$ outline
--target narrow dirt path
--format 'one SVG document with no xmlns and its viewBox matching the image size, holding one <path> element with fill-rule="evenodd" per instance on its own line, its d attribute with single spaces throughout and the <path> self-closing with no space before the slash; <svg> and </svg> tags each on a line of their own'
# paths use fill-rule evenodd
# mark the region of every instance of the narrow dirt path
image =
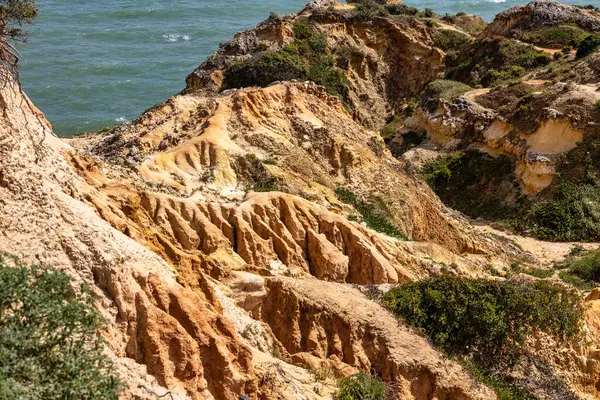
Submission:
<svg viewBox="0 0 600 400">
<path fill-rule="evenodd" d="M 564 259 L 569 253 L 573 247 L 579 245 L 587 249 L 592 249 L 600 247 L 600 243 L 562 242 L 548 242 L 529 237 L 524 237 L 519 235 L 513 234 L 498 230 L 487 225 L 474 223 L 480 230 L 486 233 L 490 233 L 504 237 L 513 241 L 519 245 L 524 250 L 532 254 L 540 263 L 539 267 L 549 267 L 555 262 Z"/>
</svg>

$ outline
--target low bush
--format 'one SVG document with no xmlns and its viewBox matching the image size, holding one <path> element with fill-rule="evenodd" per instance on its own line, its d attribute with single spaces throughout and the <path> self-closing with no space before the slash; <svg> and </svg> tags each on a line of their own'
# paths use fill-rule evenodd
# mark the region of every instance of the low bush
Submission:
<svg viewBox="0 0 600 400">
<path fill-rule="evenodd" d="M 523 67 L 515 65 L 511 65 L 502 68 L 501 70 L 491 70 L 490 75 L 489 84 L 493 86 L 508 81 L 521 77 L 525 73 L 525 69 Z"/>
<path fill-rule="evenodd" d="M 510 74 L 515 75 L 518 70 L 521 76 L 523 71 L 547 65 L 552 61 L 552 56 L 536 49 L 532 46 L 512 39 L 492 39 L 486 38 L 477 40 L 465 48 L 454 62 L 447 74 L 447 78 L 475 85 L 479 84 L 486 86 L 499 79 L 498 73 L 506 75 Z M 517 66 L 524 70 L 516 69 Z"/>
<path fill-rule="evenodd" d="M 309 80 L 325 87 L 328 93 L 346 98 L 348 79 L 343 71 L 335 66 L 333 54 L 329 50 L 325 36 L 317 33 L 307 17 L 296 21 L 293 27 L 295 40 L 292 44 L 288 45 L 277 51 L 264 53 L 246 60 L 233 63 L 224 72 L 222 90 L 233 88 L 238 88 L 254 86 L 266 87 L 273 82 L 279 81 L 300 80 Z"/>
<path fill-rule="evenodd" d="M 423 16 L 427 18 L 431 18 L 435 16 L 435 14 L 433 10 L 429 8 L 425 8 L 423 11 Z"/>
<path fill-rule="evenodd" d="M 277 179 L 271 175 L 265 165 L 271 165 L 275 162 L 272 159 L 263 161 L 254 154 L 251 153 L 239 158 L 236 167 L 239 171 L 239 176 L 245 176 L 246 180 L 252 191 L 259 192 L 269 192 L 278 190 Z"/>
<path fill-rule="evenodd" d="M 408 240 L 408 238 L 393 225 L 389 222 L 387 212 L 380 199 L 377 205 L 360 200 L 358 198 L 353 192 L 339 187 L 336 191 L 338 199 L 344 203 L 352 205 L 360 215 L 360 219 L 355 217 L 350 219 L 359 222 L 364 222 L 370 228 L 374 230 L 399 239 Z"/>
<path fill-rule="evenodd" d="M 593 286 L 597 283 L 600 283 L 600 248 L 599 250 L 585 251 L 581 255 L 568 257 L 562 265 L 562 267 L 567 269 L 561 278 L 577 287 L 589 287 L 589 285 Z M 579 280 L 572 278 L 574 277 L 578 278 Z"/>
<path fill-rule="evenodd" d="M 438 30 L 432 34 L 432 39 L 436 47 L 438 47 L 443 50 L 447 52 L 451 50 L 457 50 L 461 48 L 472 41 L 472 38 L 468 35 L 464 33 L 458 31 L 452 30 Z"/>
<path fill-rule="evenodd" d="M 345 68 L 347 68 L 350 62 L 353 57 L 358 57 L 362 58 L 365 56 L 362 50 L 354 46 L 344 45 L 337 49 L 335 54 L 338 64 Z"/>
<path fill-rule="evenodd" d="M 387 4 L 386 3 L 385 8 L 391 16 L 392 15 L 409 15 L 413 16 L 417 15 L 419 11 L 417 8 L 408 6 L 403 4 Z"/>
<path fill-rule="evenodd" d="M 380 135 L 385 139 L 389 139 L 393 137 L 404 124 L 404 119 L 399 115 L 395 115 L 391 122 L 387 123 L 380 131 Z"/>
<path fill-rule="evenodd" d="M 586 281 L 575 275 L 571 274 L 567 271 L 561 271 L 559 274 L 559 278 L 566 283 L 570 284 L 578 289 L 582 291 L 590 291 L 594 289 L 596 285 L 590 282 Z"/>
<path fill-rule="evenodd" d="M 584 309 L 578 294 L 548 281 L 503 281 L 449 277 L 441 277 L 423 281 L 410 283 L 395 287 L 385 295 L 384 301 L 391 311 L 411 325 L 421 329 L 430 337 L 434 344 L 452 355 L 469 356 L 481 366 L 493 365 L 497 367 L 503 362 L 509 362 L 520 354 L 522 341 L 533 332 L 543 331 L 562 341 L 577 339 L 580 332 Z"/>
<path fill-rule="evenodd" d="M 531 230 L 533 235 L 542 239 L 556 241 L 587 241 L 600 239 L 600 190 L 593 185 L 583 184 L 563 183 L 558 185 L 551 199 L 536 202 L 531 205 L 517 224 L 521 230 Z"/>
<path fill-rule="evenodd" d="M 524 40 L 535 44 L 542 47 L 561 49 L 567 46 L 577 47 L 589 34 L 584 30 L 576 26 L 570 26 L 565 26 L 553 27 L 530 33 L 524 36 Z"/>
<path fill-rule="evenodd" d="M 237 88 L 255 86 L 266 87 L 271 83 L 277 81 L 288 81 L 294 79 L 305 79 L 307 75 L 307 68 L 303 61 L 294 48 L 290 46 L 279 51 L 267 53 L 259 57 L 244 61 L 234 63 L 225 70 L 222 89 Z"/>
<path fill-rule="evenodd" d="M 373 0 L 361 0 L 356 2 L 356 15 L 360 17 L 369 19 L 377 16 L 384 17 L 389 15 L 385 7 L 380 3 Z"/>
<path fill-rule="evenodd" d="M 584 57 L 592 53 L 600 47 L 600 35 L 590 35 L 581 42 L 577 48 L 577 54 L 576 54 L 578 58 Z"/>
<path fill-rule="evenodd" d="M 442 98 L 448 101 L 452 100 L 471 90 L 471 87 L 467 85 L 460 82 L 449 80 L 435 80 L 428 85 L 427 91 L 427 95 L 431 95 L 429 96 L 432 97 Z"/>
<path fill-rule="evenodd" d="M 466 151 L 443 156 L 432 162 L 425 165 L 422 170 L 422 176 L 444 203 L 453 208 L 463 212 L 472 217 L 481 217 L 495 219 L 503 218 L 512 214 L 512 210 L 507 206 L 503 206 L 503 201 L 514 192 L 514 164 L 509 158 L 502 156 L 495 158 L 477 151 Z"/>
<path fill-rule="evenodd" d="M 0 399 L 39 400 L 87 399 L 92 400 L 117 399 L 123 386 L 114 371 L 112 363 L 103 353 L 104 343 L 98 333 L 104 322 L 101 316 L 92 306 L 92 300 L 85 287 L 76 292 L 71 286 L 69 277 L 65 274 L 40 266 L 26 267 L 14 259 L 5 255 L 0 258 Z"/>
<path fill-rule="evenodd" d="M 385 384 L 377 377 L 363 373 L 359 373 L 342 379 L 338 382 L 339 390 L 336 396 L 336 400 L 386 400 L 386 391 Z"/>
</svg>

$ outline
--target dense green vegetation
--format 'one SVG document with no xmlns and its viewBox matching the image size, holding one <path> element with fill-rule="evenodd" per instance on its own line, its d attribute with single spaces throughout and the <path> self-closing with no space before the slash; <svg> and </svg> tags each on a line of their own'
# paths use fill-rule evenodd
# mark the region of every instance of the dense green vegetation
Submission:
<svg viewBox="0 0 600 400">
<path fill-rule="evenodd" d="M 465 368 L 471 372 L 477 380 L 493 389 L 497 394 L 499 400 L 536 400 L 536 397 L 530 394 L 509 381 L 509 379 L 498 374 L 494 374 L 487 372 L 485 369 L 478 367 L 475 363 L 462 360 L 464 361 L 460 362 L 465 366 Z"/>
<path fill-rule="evenodd" d="M 512 209 L 503 203 L 510 191 L 514 189 L 511 179 L 514 174 L 514 164 L 506 157 L 502 156 L 495 158 L 477 151 L 468 151 L 446 155 L 424 166 L 422 173 L 423 177 L 445 204 L 466 214 L 473 217 L 483 217 L 493 219 L 505 218 L 511 215 Z"/>
<path fill-rule="evenodd" d="M 577 48 L 582 41 L 590 34 L 577 26 L 566 25 L 564 26 L 552 27 L 528 33 L 523 36 L 523 40 L 537 45 L 543 47 L 550 48 L 561 49 L 567 46 Z"/>
<path fill-rule="evenodd" d="M 590 35 L 581 42 L 577 48 L 577 57 L 584 57 L 590 54 L 599 48 L 600 48 L 600 35 Z"/>
<path fill-rule="evenodd" d="M 446 29 L 444 30 L 436 30 L 432 35 L 432 39 L 436 47 L 438 47 L 446 52 L 452 51 L 456 51 L 460 49 L 467 44 L 473 41 L 472 37 L 464 33 L 454 30 Z"/>
<path fill-rule="evenodd" d="M 514 226 L 520 230 L 531 230 L 532 235 L 546 240 L 561 241 L 590 241 L 600 239 L 600 191 L 595 185 L 585 184 L 562 183 L 557 186 L 551 199 L 539 200 L 529 205 L 525 211 L 523 217 L 518 220 L 514 221 Z"/>
<path fill-rule="evenodd" d="M 309 80 L 325 87 L 329 93 L 344 98 L 347 93 L 347 87 L 348 81 L 343 70 L 335 66 L 335 58 L 329 49 L 324 35 L 318 34 L 307 17 L 294 22 L 294 33 L 295 41 L 278 51 L 263 53 L 244 61 L 234 63 L 225 70 L 222 89 L 258 86 L 264 87 L 276 81 L 303 80 Z"/>
<path fill-rule="evenodd" d="M 423 281 L 410 283 L 393 288 L 384 298 L 386 305 L 397 315 L 413 326 L 423 329 L 436 345 L 452 355 L 469 356 L 480 366 L 497 366 L 503 362 L 510 362 L 522 352 L 520 347 L 525 337 L 536 331 L 542 331 L 552 335 L 559 340 L 571 340 L 576 338 L 579 333 L 584 309 L 578 294 L 567 290 L 563 286 L 542 280 L 534 282 L 522 281 L 503 281 L 449 277 L 443 277 Z"/>
<path fill-rule="evenodd" d="M 23 27 L 24 24 L 32 23 L 39 13 L 36 4 L 36 0 L 0 0 L 0 40 L 16 40 L 23 41 L 27 38 L 27 34 Z"/>
<path fill-rule="evenodd" d="M 494 158 L 486 154 L 475 151 L 466 151 L 443 156 L 423 167 L 422 174 L 427 182 L 445 204 L 472 217 L 481 217 L 505 223 L 510 228 L 545 240 L 558 241 L 595 241 L 600 239 L 600 190 L 595 183 L 560 183 L 545 195 L 533 201 L 527 201 L 520 197 L 518 185 L 514 172 L 514 164 L 509 158 L 502 156 Z M 590 176 L 588 180 L 593 181 L 596 177 Z M 514 200 L 508 202 L 509 197 Z"/>
<path fill-rule="evenodd" d="M 584 291 L 591 290 L 597 286 L 600 282 L 600 249 L 588 251 L 582 250 L 574 254 L 569 255 L 565 260 L 557 266 L 562 269 L 558 276 L 564 281 Z"/>
<path fill-rule="evenodd" d="M 384 383 L 377 377 L 363 373 L 359 373 L 342 379 L 338 382 L 339 390 L 336 396 L 336 400 L 386 400 L 386 391 Z"/>
<path fill-rule="evenodd" d="M 425 17 L 429 18 L 433 16 L 433 12 L 429 9 L 425 9 L 422 13 L 416 8 L 401 4 L 382 4 L 382 2 L 371 0 L 361 0 L 359 1 L 349 1 L 349 3 L 354 3 L 356 7 L 356 15 L 367 18 L 378 17 L 376 16 L 383 17 L 404 15 L 421 17 Z"/>
<path fill-rule="evenodd" d="M 543 331 L 561 342 L 575 342 L 580 340 L 585 308 L 578 293 L 558 284 L 542 280 L 536 282 L 515 279 L 500 281 L 445 276 L 397 286 L 384 295 L 372 296 L 385 304 L 393 313 L 410 325 L 418 328 L 430 338 L 435 345 L 463 364 L 476 378 L 496 391 L 500 400 L 527 400 L 537 398 L 511 378 L 509 371 L 524 358 L 543 366 L 543 362 L 531 357 L 523 348 L 524 340 L 532 334 Z M 566 388 L 552 374 L 551 370 L 546 370 L 548 383 L 555 385 L 565 398 L 574 398 Z"/>
<path fill-rule="evenodd" d="M 0 399 L 38 400 L 117 399 L 122 385 L 113 370 L 112 364 L 103 353 L 103 342 L 98 333 L 103 324 L 102 318 L 93 307 L 90 295 L 82 288 L 79 292 L 74 290 L 67 275 L 44 267 L 28 267 L 21 265 L 15 260 L 5 255 L 0 258 Z"/>
<path fill-rule="evenodd" d="M 369 228 L 392 237 L 408 240 L 408 238 L 393 225 L 388 220 L 388 214 L 382 201 L 377 198 L 377 205 L 360 200 L 353 192 L 342 188 L 337 188 L 336 193 L 340 201 L 353 206 L 360 215 L 361 216 L 350 216 L 350 219 L 360 222 L 365 222 Z"/>
<path fill-rule="evenodd" d="M 425 96 L 433 98 L 441 98 L 450 101 L 458 97 L 472 89 L 471 87 L 463 83 L 455 81 L 449 80 L 435 80 L 429 84 L 426 90 Z"/>
<path fill-rule="evenodd" d="M 547 65 L 553 59 L 550 55 L 537 50 L 532 46 L 510 39 L 486 39 L 479 40 L 465 48 L 454 62 L 454 66 L 447 72 L 447 78 L 473 85 L 489 86 L 498 84 L 507 79 L 513 79 L 519 77 L 527 70 Z"/>
</svg>

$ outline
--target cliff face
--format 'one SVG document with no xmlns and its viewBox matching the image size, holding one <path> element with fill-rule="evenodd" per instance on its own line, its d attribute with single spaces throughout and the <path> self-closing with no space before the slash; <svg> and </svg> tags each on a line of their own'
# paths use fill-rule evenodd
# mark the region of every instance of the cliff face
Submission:
<svg viewBox="0 0 600 400">
<path fill-rule="evenodd" d="M 272 398 L 259 383 L 274 371 L 259 360 L 266 358 L 272 363 L 286 363 L 273 358 L 273 343 L 281 343 L 281 352 L 287 352 L 290 360 L 295 353 L 309 353 L 311 348 L 293 348 L 277 330 L 261 339 L 267 347 L 251 350 L 252 341 L 241 336 L 247 327 L 264 320 L 266 332 L 280 327 L 271 311 L 265 311 L 245 324 L 239 324 L 240 308 L 224 296 L 225 306 L 219 299 L 236 269 L 270 274 L 314 275 L 325 280 L 362 283 L 392 283 L 412 278 L 411 268 L 423 275 L 422 260 L 414 256 L 420 246 L 405 244 L 383 237 L 303 199 L 283 194 L 254 194 L 241 203 L 208 202 L 166 194 L 131 190 L 132 186 L 106 177 L 92 160 L 87 165 L 73 148 L 52 136 L 50 126 L 13 84 L 2 89 L 2 171 L 1 246 L 4 250 L 24 257 L 24 261 L 53 265 L 93 287 L 97 305 L 110 323 L 106 334 L 111 350 L 132 386 L 129 394 L 138 399 L 164 393 L 167 387 L 176 395 L 185 392 L 192 398 L 233 399 L 239 394 Z M 433 359 L 422 361 L 416 370 L 408 363 L 389 379 L 411 379 L 446 364 L 467 382 L 470 378 L 458 367 L 428 349 Z M 338 357 L 342 363 L 362 369 L 371 363 L 384 361 L 380 353 L 369 353 L 356 358 Z M 258 297 L 243 300 L 246 305 L 256 303 L 268 310 L 276 304 Z M 422 398 L 420 384 L 441 391 L 448 390 L 431 383 L 416 384 L 414 398 Z M 333 283 L 313 281 L 322 291 L 337 290 Z M 463 389 L 472 395 L 467 398 L 485 398 L 485 390 Z M 415 346 L 409 337 L 393 346 Z M 295 288 L 278 296 L 292 296 L 303 288 Z M 327 354 L 311 353 L 318 358 L 336 360 Z M 220 283 L 209 277 L 208 273 L 224 280 Z M 282 312 L 294 313 L 281 304 Z M 381 313 L 376 304 L 366 305 Z M 363 296 L 357 292 L 352 294 L 359 299 Z M 109 222 L 126 234 L 112 228 Z"/>
<path fill-rule="evenodd" d="M 520 36 L 524 33 L 549 27 L 553 27 L 565 24 L 571 24 L 576 25 L 587 31 L 600 31 L 600 14 L 597 10 L 580 8 L 565 5 L 553 0 L 535 0 L 526 5 L 522 5 L 511 8 L 497 15 L 493 22 L 487 27 L 483 33 L 484 36 Z"/>
<path fill-rule="evenodd" d="M 516 88 L 470 90 L 451 99 L 430 95 L 413 104 L 430 82 L 442 75 L 449 57 L 439 46 L 439 30 L 481 29 L 481 21 L 468 15 L 429 23 L 419 18 L 357 15 L 353 7 L 333 2 L 312 2 L 299 16 L 272 17 L 252 30 L 238 34 L 187 78 L 187 90 L 139 116 L 134 122 L 111 130 L 61 141 L 53 135 L 49 124 L 13 83 L 0 88 L 0 248 L 31 262 L 54 266 L 93 287 L 96 304 L 108 321 L 106 336 L 111 351 L 129 385 L 125 398 L 150 398 L 170 392 L 174 399 L 236 399 L 243 394 L 252 399 L 309 399 L 334 398 L 337 379 L 361 371 L 374 372 L 388 383 L 390 399 L 490 399 L 495 393 L 364 294 L 365 289 L 445 275 L 483 277 L 492 266 L 505 269 L 516 262 L 534 265 L 552 261 L 500 234 L 471 225 L 465 217 L 445 206 L 415 171 L 422 165 L 421 155 L 471 148 L 512 158 L 522 194 L 535 194 L 551 186 L 558 161 L 589 136 L 595 118 L 590 109 L 598 98 L 591 86 L 555 83 L 539 96 L 543 81 L 525 80 L 520 98 L 531 93 L 535 118 L 520 118 L 517 109 L 499 109 Z M 229 67 L 283 49 L 298 42 L 298 22 L 307 21 L 335 61 L 333 67 L 344 72 L 345 91 L 338 97 L 312 82 L 291 81 L 220 91 Z M 545 342 L 542 334 L 532 346 L 546 363 L 581 396 L 596 394 L 598 354 L 594 347 L 573 348 Z M 393 139 L 418 130 L 426 137 L 424 145 L 394 157 L 377 130 L 399 114 L 408 116 Z M 588 321 L 593 336 L 597 318 L 592 310 Z M 551 399 L 550 391 L 540 385 L 539 392 Z"/>
<path fill-rule="evenodd" d="M 426 84 L 435 78 L 443 69 L 443 52 L 433 46 L 427 27 L 417 20 L 390 20 L 382 17 L 368 18 L 353 14 L 337 2 L 333 5 L 318 7 L 308 7 L 299 15 L 281 17 L 273 15 L 255 29 L 237 34 L 232 40 L 226 43 L 187 78 L 187 93 L 212 93 L 220 91 L 224 71 L 233 64 L 265 52 L 279 50 L 294 41 L 294 24 L 301 20 L 306 20 L 316 28 L 315 35 L 323 35 L 331 52 L 351 52 L 339 61 L 349 82 L 346 102 L 352 110 L 354 119 L 367 127 L 380 128 L 390 113 L 408 99 L 415 96 L 423 90 Z"/>
<path fill-rule="evenodd" d="M 16 85 L 8 82 L 1 90 L 2 121 L 0 131 L 2 139 L 0 168 L 1 172 L 0 247 L 5 251 L 21 256 L 25 262 L 51 265 L 93 288 L 97 305 L 110 323 L 106 337 L 121 368 L 132 382 L 131 393 L 134 397 L 149 398 L 155 393 L 162 395 L 166 391 L 160 386 L 185 388 L 193 398 L 232 398 L 239 392 L 255 393 L 257 389 L 256 378 L 251 363 L 251 352 L 238 338 L 229 321 L 223 317 L 221 307 L 201 273 L 197 277 L 197 289 L 186 288 L 177 283 L 176 275 L 170 266 L 156 254 L 111 227 L 85 203 L 86 199 L 100 198 L 101 194 L 83 180 L 67 161 L 74 150 L 52 135 L 50 126 L 43 116 L 21 93 Z M 131 363 L 119 357 L 130 357 L 140 364 Z"/>
</svg>

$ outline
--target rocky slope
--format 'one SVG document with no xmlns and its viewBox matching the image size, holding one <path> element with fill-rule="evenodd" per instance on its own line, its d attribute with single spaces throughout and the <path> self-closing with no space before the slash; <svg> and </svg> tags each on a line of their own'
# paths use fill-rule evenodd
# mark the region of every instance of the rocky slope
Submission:
<svg viewBox="0 0 600 400">
<path fill-rule="evenodd" d="M 360 371 L 373 372 L 387 382 L 389 399 L 491 399 L 497 395 L 456 361 L 450 359 L 364 294 L 364 289 L 445 275 L 486 277 L 491 266 L 506 271 L 511 264 L 538 265 L 543 257 L 514 242 L 514 238 L 474 226 L 462 214 L 445 206 L 417 173 L 424 161 L 446 151 L 471 148 L 511 158 L 519 196 L 535 195 L 552 186 L 558 163 L 594 135 L 596 94 L 589 82 L 547 84 L 533 78 L 542 71 L 532 69 L 522 83 L 491 89 L 468 89 L 450 99 L 430 91 L 427 86 L 450 68 L 450 49 L 439 44 L 440 30 L 459 32 L 467 47 L 499 30 L 529 29 L 523 9 L 512 10 L 483 31 L 483 21 L 471 16 L 415 16 L 396 4 L 395 15 L 374 14 L 345 4 L 314 1 L 297 16 L 272 16 L 254 29 L 237 35 L 188 77 L 186 90 L 142 114 L 134 123 L 61 141 L 52 134 L 50 125 L 12 82 L 0 88 L 0 249 L 21 256 L 25 262 L 51 265 L 92 286 L 97 306 L 109 322 L 104 336 L 129 386 L 124 398 L 152 398 L 169 394 L 176 399 L 236 399 L 240 394 L 252 399 L 309 399 L 334 398 L 338 379 Z M 573 347 L 550 342 L 542 334 L 531 347 L 567 388 L 560 392 L 517 374 L 543 398 L 554 398 L 568 392 L 592 399 L 597 393 L 599 356 L 594 343 Z M 271 54 L 296 64 L 298 74 L 282 82 L 276 79 L 257 86 L 222 88 L 231 82 L 231 68 L 249 71 Z M 578 23 L 591 30 L 596 13 L 548 3 L 572 14 L 559 23 Z M 406 151 L 403 140 L 409 132 L 421 132 L 426 139 L 420 148 Z M 531 112 L 527 118 L 519 116 L 520 100 L 501 110 L 509 98 L 530 96 Z M 385 141 L 377 131 L 395 118 L 393 137 Z M 589 312 L 589 336 L 597 338 L 597 314 Z M 327 54 L 326 60 L 315 54 L 305 61 L 296 49 Z M 324 87 L 297 77 L 321 77 Z"/>
</svg>

